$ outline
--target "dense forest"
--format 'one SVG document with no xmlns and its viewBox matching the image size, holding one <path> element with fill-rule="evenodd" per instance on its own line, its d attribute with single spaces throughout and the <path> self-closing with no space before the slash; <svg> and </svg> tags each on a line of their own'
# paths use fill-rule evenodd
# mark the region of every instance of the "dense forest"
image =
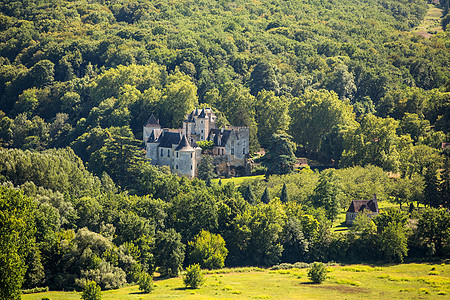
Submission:
<svg viewBox="0 0 450 300">
<path fill-rule="evenodd" d="M 0 240 L 0 299 L 14 299 L 21 287 L 48 286 L 53 289 L 81 289 L 88 280 L 94 280 L 104 289 L 116 288 L 156 271 L 164 276 L 176 276 L 181 268 L 197 262 L 205 268 L 248 265 L 269 266 L 282 262 L 313 261 L 401 261 L 405 258 L 448 257 L 450 252 L 450 217 L 447 210 L 450 204 L 450 154 L 440 146 L 450 139 L 450 17 L 448 0 L 436 4 L 443 10 L 442 29 L 428 38 L 409 32 L 423 20 L 429 6 L 422 0 L 383 0 L 203 1 L 99 0 L 77 1 L 55 0 L 3 0 L 0 4 Z M 249 180 L 240 186 L 213 184 L 208 180 L 190 180 L 172 175 L 167 169 L 155 167 L 143 160 L 142 126 L 153 112 L 164 127 L 179 127 L 186 113 L 196 107 L 213 107 L 221 124 L 250 126 L 252 153 L 266 147 L 268 153 L 262 159 L 266 180 Z M 369 199 L 374 195 L 410 210 L 386 210 L 372 220 L 363 215 L 346 234 L 331 232 L 332 221 L 355 199 Z M 291 163 L 293 155 L 336 168 L 319 172 L 274 166 L 282 157 Z"/>
</svg>

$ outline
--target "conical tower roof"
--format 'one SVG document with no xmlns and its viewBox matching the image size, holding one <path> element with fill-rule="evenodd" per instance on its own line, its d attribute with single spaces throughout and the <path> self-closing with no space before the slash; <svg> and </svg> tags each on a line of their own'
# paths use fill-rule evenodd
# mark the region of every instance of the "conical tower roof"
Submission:
<svg viewBox="0 0 450 300">
<path fill-rule="evenodd" d="M 149 118 L 145 126 L 151 127 L 155 127 L 156 126 L 160 127 L 159 121 L 154 115 L 153 113 Z"/>
<path fill-rule="evenodd" d="M 206 118 L 206 113 L 204 107 L 198 117 L 199 118 Z"/>
<path fill-rule="evenodd" d="M 193 147 L 191 146 L 190 145 L 187 140 L 185 135 L 183 134 L 182 140 L 180 142 L 178 146 L 175 150 L 176 151 L 195 151 Z"/>
</svg>

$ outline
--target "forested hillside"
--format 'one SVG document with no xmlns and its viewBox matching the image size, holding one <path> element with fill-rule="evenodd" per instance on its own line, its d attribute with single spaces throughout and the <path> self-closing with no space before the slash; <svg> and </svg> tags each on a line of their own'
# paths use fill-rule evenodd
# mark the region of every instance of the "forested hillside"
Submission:
<svg viewBox="0 0 450 300">
<path fill-rule="evenodd" d="M 104 289 L 116 288 L 157 272 L 164 276 L 176 276 L 181 268 L 199 262 L 204 269 L 228 266 L 269 266 L 282 262 L 312 261 L 371 262 L 399 262 L 408 256 L 414 259 L 449 257 L 450 245 L 450 198 L 450 160 L 448 150 L 441 150 L 442 143 L 450 140 L 450 52 L 448 0 L 437 5 L 443 10 L 442 29 L 428 39 L 410 32 L 426 15 L 427 3 L 421 0 L 398 0 L 188 1 L 112 0 L 68 1 L 61 0 L 11 1 L 0 1 L 0 298 L 17 295 L 20 287 L 48 286 L 52 289 L 81 289 L 88 280 L 94 280 Z M 297 172 L 268 170 L 266 180 L 248 180 L 238 187 L 173 176 L 167 169 L 154 167 L 143 160 L 142 126 L 153 112 L 164 127 L 179 127 L 186 113 L 196 107 L 213 107 L 220 125 L 232 124 L 250 126 L 252 152 L 266 147 L 265 163 L 281 160 L 277 150 L 287 145 L 288 151 L 340 169 L 315 172 L 307 169 Z M 410 210 L 386 210 L 372 220 L 363 215 L 346 234 L 332 232 L 330 227 L 353 199 L 371 199 L 373 195 Z"/>
<path fill-rule="evenodd" d="M 26 149 L 41 149 L 73 145 L 84 134 L 91 136 L 112 126 L 130 128 L 135 138 L 140 139 L 142 125 L 152 112 L 160 118 L 163 126 L 176 127 L 189 109 L 203 103 L 224 114 L 223 123 L 252 126 L 252 149 L 257 150 L 259 145 L 268 146 L 270 135 L 278 130 L 288 130 L 307 155 L 323 161 L 340 161 L 342 150 L 348 150 L 344 165 L 366 163 L 352 157 L 355 150 L 344 142 L 352 139 L 359 129 L 355 120 L 362 124 L 369 113 L 387 119 L 398 136 L 410 134 L 413 140 L 435 147 L 443 141 L 448 130 L 448 83 L 450 78 L 448 32 L 440 32 L 428 39 L 408 33 L 409 29 L 419 24 L 426 12 L 426 3 L 422 1 L 263 1 L 184 1 L 175 3 L 162 1 L 56 1 L 5 1 L 1 2 L 0 87 L 2 118 L 2 146 Z M 75 149 L 86 163 L 91 154 Z M 335 93 L 323 93 L 321 88 Z M 351 132 L 342 130 L 349 125 Z"/>
</svg>

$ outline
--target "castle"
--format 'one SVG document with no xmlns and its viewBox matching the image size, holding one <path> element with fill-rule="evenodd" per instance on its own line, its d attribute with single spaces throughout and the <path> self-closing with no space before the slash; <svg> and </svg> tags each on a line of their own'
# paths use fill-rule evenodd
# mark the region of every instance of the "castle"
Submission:
<svg viewBox="0 0 450 300">
<path fill-rule="evenodd" d="M 212 151 L 208 151 L 213 158 L 213 163 L 215 167 L 215 172 L 221 174 L 229 174 L 231 170 L 241 167 L 245 168 L 249 149 L 249 128 L 232 126 L 217 128 L 216 123 L 217 118 L 210 107 L 202 109 L 195 109 L 189 114 L 183 122 L 183 128 L 177 129 L 160 128 L 159 120 L 152 114 L 143 128 L 143 139 L 146 151 L 146 158 L 151 160 L 152 164 L 163 166 L 169 166 L 173 173 L 191 178 L 196 176 L 198 164 L 201 162 L 202 150 L 196 143 L 200 141 L 213 141 Z"/>
</svg>

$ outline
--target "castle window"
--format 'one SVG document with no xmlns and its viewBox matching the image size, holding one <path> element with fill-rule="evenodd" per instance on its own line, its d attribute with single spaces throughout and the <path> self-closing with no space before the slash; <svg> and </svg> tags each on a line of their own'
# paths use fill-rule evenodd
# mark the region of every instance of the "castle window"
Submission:
<svg viewBox="0 0 450 300">
<path fill-rule="evenodd" d="M 168 157 L 170 157 L 170 149 L 168 149 Z"/>
<path fill-rule="evenodd" d="M 176 169 L 178 169 L 178 165 L 176 165 Z"/>
<path fill-rule="evenodd" d="M 161 157 L 163 157 L 163 149 L 161 149 Z"/>
<path fill-rule="evenodd" d="M 200 122 L 203 124 L 203 121 Z"/>
<path fill-rule="evenodd" d="M 231 148 L 231 155 L 234 155 L 234 148 Z"/>
<path fill-rule="evenodd" d="M 243 148 L 243 154 L 245 154 L 245 148 Z"/>
<path fill-rule="evenodd" d="M 201 133 L 203 133 L 203 130 L 201 130 Z"/>
<path fill-rule="evenodd" d="M 221 149 L 221 154 L 224 155 L 224 149 Z"/>
<path fill-rule="evenodd" d="M 193 166 L 191 165 L 190 167 L 192 171 L 193 167 Z"/>
<path fill-rule="evenodd" d="M 193 158 L 193 153 L 189 154 L 191 155 L 191 158 Z"/>
<path fill-rule="evenodd" d="M 177 159 L 179 154 L 177 150 L 176 155 Z"/>
</svg>

